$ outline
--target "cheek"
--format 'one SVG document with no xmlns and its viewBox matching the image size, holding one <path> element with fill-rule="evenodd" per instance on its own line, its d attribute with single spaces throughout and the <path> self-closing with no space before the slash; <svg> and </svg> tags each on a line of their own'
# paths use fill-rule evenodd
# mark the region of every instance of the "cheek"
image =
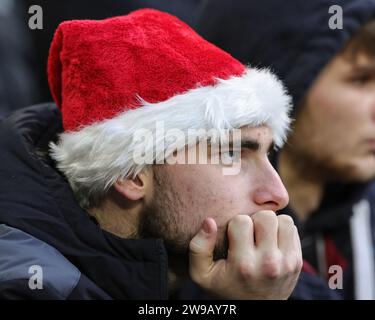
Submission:
<svg viewBox="0 0 375 320">
<path fill-rule="evenodd" d="M 249 214 L 252 209 L 251 198 L 250 196 L 251 192 L 250 187 L 251 183 L 242 176 L 231 177 L 225 176 L 217 179 L 216 183 L 212 184 L 209 192 L 201 192 L 202 198 L 201 206 L 206 209 L 204 213 L 205 217 L 209 216 L 215 219 L 219 227 L 223 227 L 235 216 L 239 214 Z"/>
<path fill-rule="evenodd" d="M 318 149 L 321 155 L 348 151 L 358 143 L 358 135 L 361 132 L 360 127 L 367 121 L 366 109 L 360 107 L 361 96 L 354 89 L 349 89 L 342 85 L 330 86 L 323 84 L 312 89 L 304 107 L 301 124 L 301 131 L 304 132 L 302 142 L 317 151 Z"/>
<path fill-rule="evenodd" d="M 315 116 L 326 130 L 328 129 L 331 133 L 334 129 L 341 129 L 352 125 L 360 115 L 357 111 L 356 104 L 359 100 L 357 95 L 349 90 L 343 90 L 346 88 L 339 86 L 333 87 L 332 85 L 331 89 L 327 88 L 319 88 L 312 92 L 312 98 L 309 106 L 315 109 L 310 111 L 315 114 Z"/>
<path fill-rule="evenodd" d="M 213 217 L 219 226 L 224 226 L 233 217 L 238 214 L 244 213 L 248 213 L 250 205 L 250 192 L 249 187 L 251 184 L 247 179 L 240 175 L 234 176 L 224 176 L 220 168 L 208 165 L 206 166 L 194 166 L 195 168 L 188 170 L 176 180 L 176 187 L 187 205 L 187 215 L 191 221 L 198 219 L 200 223 L 206 217 Z"/>
<path fill-rule="evenodd" d="M 320 120 L 330 123 L 334 128 L 337 126 L 348 128 L 355 128 L 358 130 L 362 125 L 367 125 L 372 117 L 373 108 L 369 107 L 371 104 L 371 96 L 361 88 L 342 80 L 332 80 L 331 83 L 327 81 L 316 85 L 311 89 L 311 107 L 315 107 L 316 113 L 320 115 Z"/>
</svg>

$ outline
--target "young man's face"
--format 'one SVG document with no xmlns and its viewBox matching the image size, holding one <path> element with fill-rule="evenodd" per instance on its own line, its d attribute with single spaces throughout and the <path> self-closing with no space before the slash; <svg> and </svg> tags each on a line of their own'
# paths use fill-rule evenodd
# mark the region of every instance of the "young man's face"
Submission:
<svg viewBox="0 0 375 320">
<path fill-rule="evenodd" d="M 291 150 L 298 161 L 304 162 L 312 167 L 317 168 L 323 176 L 328 177 L 332 180 L 338 180 L 358 182 L 363 182 L 375 177 L 375 58 L 370 58 L 364 55 L 359 55 L 356 61 L 351 61 L 342 55 L 335 58 L 323 71 L 310 89 L 300 112 L 297 116 L 295 129 L 289 141 Z"/>
<path fill-rule="evenodd" d="M 268 153 L 272 145 L 272 138 L 271 131 L 267 126 L 255 128 L 241 128 L 241 142 L 249 142 L 246 147 L 241 148 L 241 171 L 235 175 L 223 175 L 223 164 L 197 164 L 159 165 L 153 167 L 153 195 L 147 205 L 147 209 L 143 217 L 143 233 L 164 239 L 168 249 L 177 253 L 187 252 L 189 241 L 198 231 L 203 220 L 207 217 L 214 218 L 219 228 L 219 239 L 215 254 L 217 258 L 225 256 L 227 251 L 226 234 L 226 228 L 230 219 L 239 214 L 245 214 L 250 215 L 260 210 L 266 209 L 276 211 L 286 206 L 289 200 L 288 195 L 278 175 L 271 165 L 268 159 Z"/>
</svg>

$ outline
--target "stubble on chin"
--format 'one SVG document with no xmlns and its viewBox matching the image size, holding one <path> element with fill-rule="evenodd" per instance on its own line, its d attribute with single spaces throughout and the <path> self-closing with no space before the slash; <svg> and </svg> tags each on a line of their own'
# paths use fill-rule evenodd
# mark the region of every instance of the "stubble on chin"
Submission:
<svg viewBox="0 0 375 320">
<path fill-rule="evenodd" d="M 165 247 L 169 255 L 177 257 L 178 256 L 187 258 L 189 254 L 189 245 L 191 240 L 199 231 L 201 223 L 197 222 L 195 227 L 193 227 L 194 230 L 187 230 L 192 228 L 192 225 L 185 225 L 172 218 L 172 215 L 165 210 L 160 211 L 160 208 L 156 208 L 155 206 L 148 206 L 145 210 L 140 223 L 140 234 L 141 238 L 158 238 L 163 239 Z M 227 258 L 229 244 L 227 234 L 227 226 L 218 228 L 218 237 L 213 255 L 214 260 L 225 259 Z"/>
</svg>

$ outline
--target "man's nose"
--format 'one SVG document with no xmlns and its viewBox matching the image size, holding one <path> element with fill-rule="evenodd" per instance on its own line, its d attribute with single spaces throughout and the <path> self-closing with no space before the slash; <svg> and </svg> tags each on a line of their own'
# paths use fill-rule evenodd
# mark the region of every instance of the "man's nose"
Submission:
<svg viewBox="0 0 375 320">
<path fill-rule="evenodd" d="M 268 210 L 277 211 L 282 209 L 288 205 L 289 201 L 289 196 L 287 191 L 278 174 L 269 163 L 269 168 L 262 175 L 259 179 L 259 183 L 253 194 L 253 200 L 255 204 L 259 206 L 261 210 Z"/>
</svg>

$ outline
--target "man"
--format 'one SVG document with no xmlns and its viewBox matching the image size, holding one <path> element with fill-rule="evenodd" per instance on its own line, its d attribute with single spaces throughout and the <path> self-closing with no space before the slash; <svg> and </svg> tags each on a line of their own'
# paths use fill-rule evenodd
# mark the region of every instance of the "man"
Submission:
<svg viewBox="0 0 375 320">
<path fill-rule="evenodd" d="M 282 146 L 289 124 L 288 112 L 290 100 L 279 81 L 268 71 L 247 68 L 228 54 L 204 40 L 186 25 L 171 15 L 146 8 L 125 16 L 99 21 L 80 20 L 62 23 L 56 31 L 51 47 L 48 63 L 48 74 L 51 91 L 59 110 L 53 105 L 34 106 L 12 116 L 1 124 L 0 213 L 1 228 L 0 239 L 0 294 L 6 298 L 101 299 L 156 299 L 177 298 L 188 275 L 212 297 L 237 299 L 286 299 L 294 289 L 302 264 L 299 236 L 292 219 L 285 215 L 276 216 L 275 212 L 288 205 L 288 194 L 268 159 L 268 153 L 274 146 Z M 172 162 L 190 155 L 204 142 L 208 142 L 207 163 Z M 221 145 L 215 149 L 215 131 Z M 236 159 L 237 169 L 227 160 Z M 60 110 L 64 130 L 61 134 Z M 190 130 L 196 130 L 192 140 Z M 52 152 L 48 157 L 48 144 Z"/>
<path fill-rule="evenodd" d="M 304 272 L 292 297 L 299 298 L 375 299 L 375 269 L 374 265 L 375 217 L 374 201 L 375 153 L 374 143 L 375 139 L 375 1 L 357 0 L 353 1 L 347 0 L 337 1 L 321 0 L 303 2 L 268 0 L 262 2 L 252 1 L 244 3 L 240 1 L 231 2 L 229 9 L 223 2 L 219 10 L 215 1 L 208 3 L 201 17 L 202 24 L 199 29 L 203 35 L 245 62 L 249 60 L 256 65 L 269 65 L 285 82 L 294 100 L 294 127 L 286 145 L 278 155 L 278 166 L 280 174 L 290 195 L 290 211 L 298 219 L 305 262 Z"/>
</svg>

